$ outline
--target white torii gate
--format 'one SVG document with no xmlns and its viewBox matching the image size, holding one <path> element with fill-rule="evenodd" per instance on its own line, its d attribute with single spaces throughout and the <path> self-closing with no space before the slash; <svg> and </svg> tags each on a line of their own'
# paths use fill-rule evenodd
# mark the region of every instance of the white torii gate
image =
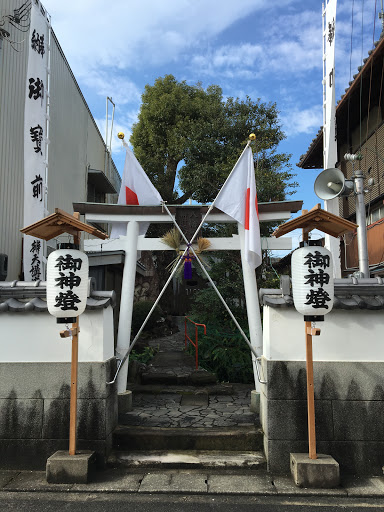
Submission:
<svg viewBox="0 0 384 512">
<path fill-rule="evenodd" d="M 98 240 L 84 240 L 84 250 L 89 253 L 102 251 L 106 253 L 112 251 L 121 250 L 125 252 L 125 258 L 122 285 L 116 355 L 120 360 L 124 357 L 130 345 L 130 339 L 136 271 L 137 251 L 173 250 L 162 242 L 160 238 L 147 238 L 139 235 L 139 223 L 169 223 L 173 221 L 167 212 L 160 206 L 141 206 L 83 203 L 73 203 L 74 211 L 84 214 L 86 222 L 98 224 L 120 222 L 127 224 L 127 235 L 114 240 L 110 240 L 103 244 Z M 250 268 L 243 253 L 244 241 L 244 227 L 238 224 L 238 235 L 222 238 L 209 238 L 211 245 L 207 251 L 230 250 L 241 250 L 241 256 L 248 321 L 255 379 L 255 389 L 260 392 L 260 384 L 257 377 L 257 364 L 255 352 L 259 358 L 262 354 L 262 330 L 255 272 Z M 290 219 L 291 215 L 301 209 L 302 201 L 284 201 L 280 202 L 259 203 L 259 222 L 270 222 Z M 283 250 L 292 250 L 291 238 L 269 238 L 262 238 L 262 249 Z M 235 223 L 234 219 L 214 208 L 206 218 L 204 222 L 215 223 Z M 128 360 L 121 366 L 117 381 L 118 394 L 126 391 L 128 368 Z M 176 209 L 184 206 L 168 206 L 167 208 L 175 220 Z M 208 207 L 196 206 L 203 213 Z M 182 243 L 180 250 L 184 249 L 187 245 Z"/>
</svg>

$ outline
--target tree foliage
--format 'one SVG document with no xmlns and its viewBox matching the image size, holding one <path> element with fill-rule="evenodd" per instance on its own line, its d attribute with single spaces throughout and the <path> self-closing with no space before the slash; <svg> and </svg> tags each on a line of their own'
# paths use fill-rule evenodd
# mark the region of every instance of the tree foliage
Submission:
<svg viewBox="0 0 384 512">
<path fill-rule="evenodd" d="M 237 160 L 248 139 L 249 133 L 255 133 L 257 138 L 254 154 L 258 161 L 256 176 L 259 201 L 284 200 L 290 188 L 296 185 L 291 182 L 292 176 L 289 161 L 290 155 L 277 152 L 277 146 L 284 136 L 279 123 L 279 113 L 274 103 L 263 103 L 259 98 L 255 101 L 248 97 L 244 100 L 231 98 L 223 99 L 222 89 L 214 84 L 205 89 L 200 84 L 190 85 L 184 81 L 178 82 L 173 75 L 167 75 L 163 78 L 158 78 L 153 85 L 147 85 L 142 96 L 142 103 L 137 123 L 133 127 L 131 139 L 135 154 L 155 186 L 166 201 L 176 204 L 182 204 L 190 197 L 200 203 L 212 202 Z M 180 195 L 176 189 L 182 190 Z"/>
<path fill-rule="evenodd" d="M 200 84 L 190 85 L 184 81 L 178 82 L 172 74 L 157 79 L 153 85 L 147 85 L 142 96 L 142 103 L 137 122 L 133 127 L 131 141 L 136 156 L 164 200 L 174 204 L 183 204 L 189 197 L 200 203 L 212 202 L 238 159 L 247 142 L 250 133 L 256 133 L 256 143 L 252 143 L 255 162 L 256 185 L 259 202 L 284 201 L 296 185 L 289 162 L 290 155 L 278 152 L 278 145 L 284 139 L 279 120 L 279 112 L 275 103 L 252 99 L 224 98 L 220 86 L 213 85 L 205 89 Z M 196 293 L 191 313 L 196 321 L 206 323 L 209 329 L 205 353 L 202 347 L 202 362 L 208 368 L 226 370 L 220 377 L 226 380 L 239 379 L 246 381 L 252 378 L 251 360 L 248 347 L 239 335 L 231 319 L 212 287 L 207 286 Z M 247 320 L 240 254 L 233 251 L 219 254 L 212 262 L 210 274 L 241 325 L 246 330 Z M 278 285 L 276 277 L 268 267 L 265 257 L 262 265 L 256 272 L 259 286 Z M 204 236 L 230 236 L 236 229 L 236 225 L 214 226 L 204 226 Z M 156 267 L 159 273 L 163 270 L 162 283 L 169 275 L 165 270 L 169 255 L 159 253 L 156 260 Z M 261 223 L 261 236 L 268 236 L 276 225 Z M 163 299 L 167 304 L 171 300 L 164 295 Z"/>
</svg>

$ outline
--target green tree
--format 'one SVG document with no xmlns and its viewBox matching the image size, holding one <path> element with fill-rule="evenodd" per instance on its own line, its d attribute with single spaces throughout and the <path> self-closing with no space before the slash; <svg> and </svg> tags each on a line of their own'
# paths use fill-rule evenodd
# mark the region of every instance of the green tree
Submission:
<svg viewBox="0 0 384 512">
<path fill-rule="evenodd" d="M 244 100 L 229 98 L 224 101 L 221 88 L 215 85 L 209 86 L 206 90 L 199 84 L 189 85 L 184 81 L 178 82 L 173 75 L 167 75 L 163 78 L 158 78 L 153 85 L 147 85 L 142 96 L 142 103 L 137 123 L 133 127 L 131 139 L 135 154 L 153 183 L 165 201 L 176 204 L 182 204 L 190 197 L 201 203 L 211 202 L 217 194 L 244 147 L 250 133 L 256 133 L 255 159 L 259 157 L 256 175 L 259 201 L 284 200 L 293 184 L 289 161 L 290 155 L 277 152 L 277 146 L 284 136 L 279 123 L 279 113 L 274 103 L 263 103 L 259 98 L 255 101 L 248 97 Z M 177 192 L 176 177 L 181 195 Z"/>
<path fill-rule="evenodd" d="M 171 74 L 157 79 L 153 85 L 147 85 L 142 96 L 142 103 L 137 122 L 133 127 L 131 139 L 135 154 L 154 185 L 167 203 L 182 204 L 190 197 L 201 203 L 208 203 L 214 199 L 240 155 L 247 142 L 250 133 L 255 133 L 257 138 L 253 146 L 258 197 L 259 202 L 278 201 L 285 200 L 295 186 L 289 161 L 290 155 L 278 152 L 278 145 L 284 137 L 279 120 L 279 112 L 275 103 L 268 103 L 246 97 L 243 101 L 237 98 L 224 98 L 220 87 L 214 84 L 205 89 L 199 83 L 192 85 L 177 80 Z M 218 274 L 224 276 L 220 267 L 231 266 L 231 272 L 224 287 L 225 298 L 229 300 L 234 297 L 236 303 L 244 304 L 244 296 L 241 274 L 240 255 L 227 254 L 219 267 Z M 157 254 L 156 264 L 161 283 L 167 279 L 169 273 L 164 270 L 169 262 L 169 253 Z M 210 227 L 207 237 L 221 234 L 237 228 L 234 226 Z M 152 226 L 150 236 L 161 236 L 167 228 Z M 262 223 L 262 236 L 267 236 L 275 226 Z"/>
</svg>

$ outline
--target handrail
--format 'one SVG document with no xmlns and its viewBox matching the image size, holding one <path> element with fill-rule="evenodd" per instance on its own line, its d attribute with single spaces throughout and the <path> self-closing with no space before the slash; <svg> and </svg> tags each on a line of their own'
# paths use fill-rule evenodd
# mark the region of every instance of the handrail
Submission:
<svg viewBox="0 0 384 512">
<path fill-rule="evenodd" d="M 188 345 L 187 340 L 195 347 L 195 365 L 196 371 L 198 368 L 198 326 L 200 326 L 204 327 L 204 335 L 206 335 L 206 325 L 204 324 L 197 323 L 185 316 L 185 348 L 186 350 Z M 187 320 L 195 325 L 195 344 L 191 339 L 188 334 L 187 325 Z"/>
</svg>

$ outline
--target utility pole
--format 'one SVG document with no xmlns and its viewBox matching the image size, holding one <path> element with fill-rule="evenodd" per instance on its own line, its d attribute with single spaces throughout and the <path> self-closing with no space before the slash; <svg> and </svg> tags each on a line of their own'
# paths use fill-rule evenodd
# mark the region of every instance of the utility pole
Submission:
<svg viewBox="0 0 384 512">
<path fill-rule="evenodd" d="M 358 224 L 357 235 L 359 270 L 362 273 L 364 278 L 369 278 L 370 276 L 368 256 L 367 234 L 366 221 L 366 215 L 364 199 L 364 175 L 362 171 L 354 169 L 354 162 L 361 160 L 361 156 L 357 154 L 350 154 L 348 153 L 344 155 L 344 160 L 352 162 L 353 170 L 352 178 L 354 182 L 355 205 L 356 211 L 356 223 Z"/>
</svg>

